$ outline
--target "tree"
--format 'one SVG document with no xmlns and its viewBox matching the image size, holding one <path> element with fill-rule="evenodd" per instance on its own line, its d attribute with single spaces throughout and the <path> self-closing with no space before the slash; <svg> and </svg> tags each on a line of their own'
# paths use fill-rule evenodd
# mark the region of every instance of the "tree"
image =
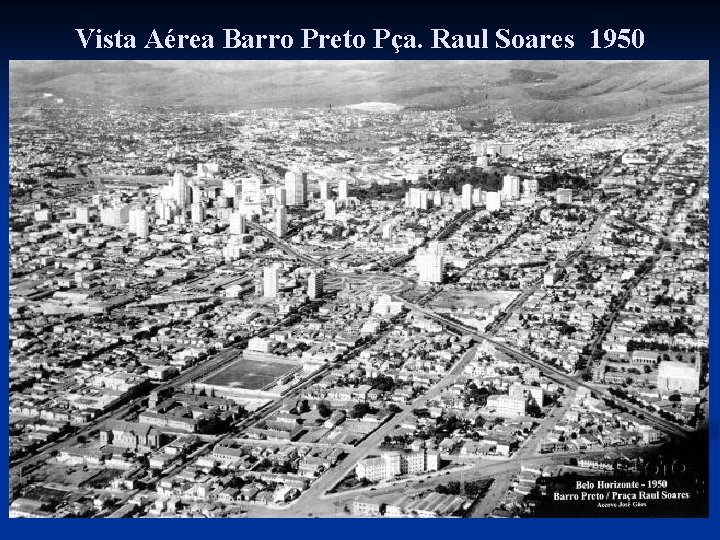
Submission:
<svg viewBox="0 0 720 540">
<path fill-rule="evenodd" d="M 370 412 L 371 408 L 367 403 L 363 402 L 362 403 L 358 403 L 354 405 L 350 415 L 353 418 L 359 418 Z"/>
<path fill-rule="evenodd" d="M 536 404 L 532 404 L 527 407 L 526 411 L 527 415 L 528 415 L 534 418 L 538 418 L 542 416 L 542 411 L 540 407 Z"/>
<path fill-rule="evenodd" d="M 299 414 L 305 413 L 309 411 L 309 408 L 308 403 L 306 399 L 302 399 L 300 400 L 299 400 L 297 405 L 296 408 Z"/>
<path fill-rule="evenodd" d="M 322 418 L 327 418 L 331 415 L 333 411 L 329 404 L 323 400 L 318 403 L 317 408 L 318 412 Z"/>
<path fill-rule="evenodd" d="M 464 492 L 467 497 L 472 498 L 476 498 L 481 492 L 483 486 L 481 482 L 477 481 L 468 481 L 470 482 L 465 482 L 464 487 Z"/>
<path fill-rule="evenodd" d="M 371 380 L 371 386 L 376 389 L 386 392 L 390 392 L 394 389 L 395 385 L 393 378 L 388 376 L 380 375 Z"/>
</svg>

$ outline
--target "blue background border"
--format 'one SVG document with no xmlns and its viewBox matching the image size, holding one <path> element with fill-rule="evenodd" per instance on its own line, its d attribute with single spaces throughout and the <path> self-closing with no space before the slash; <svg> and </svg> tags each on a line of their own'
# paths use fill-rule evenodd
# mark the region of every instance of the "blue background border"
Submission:
<svg viewBox="0 0 720 540">
<path fill-rule="evenodd" d="M 284 6 L 277 2 L 248 7 L 238 2 L 229 6 L 206 1 L 185 6 L 178 3 L 91 3 L 16 4 L 0 14 L 0 91 L 8 104 L 8 60 L 15 59 L 467 59 L 710 59 L 710 174 L 712 178 L 719 170 L 714 158 L 718 134 L 717 112 L 719 69 L 717 14 L 707 7 L 691 2 L 638 6 L 625 2 L 533 4 L 527 7 L 518 2 L 475 3 L 473 7 L 449 0 L 424 8 L 417 4 L 377 3 Z M 101 537 L 107 540 L 129 536 L 191 538 L 225 535 L 289 536 L 332 535 L 343 540 L 379 536 L 517 535 L 522 534 L 557 536 L 580 535 L 584 539 L 633 536 L 663 538 L 718 534 L 717 468 L 718 443 L 717 402 L 711 392 L 710 473 L 710 519 L 649 519 L 395 520 L 387 519 L 179 520 L 175 519 L 101 520 L 10 520 L 3 514 L 1 530 L 11 537 L 51 536 L 55 538 Z M 178 33 L 212 33 L 217 39 L 223 27 L 236 27 L 244 33 L 289 33 L 296 37 L 304 26 L 326 33 L 350 32 L 371 36 L 373 27 L 386 28 L 395 33 L 428 36 L 431 28 L 444 27 L 456 34 L 478 33 L 481 28 L 509 28 L 515 34 L 574 34 L 574 49 L 516 50 L 433 50 L 428 47 L 395 54 L 394 49 L 300 49 L 297 43 L 291 50 L 227 50 L 83 49 L 74 28 L 102 28 L 105 34 L 121 30 L 145 37 L 154 28 L 163 34 L 171 27 Z M 646 42 L 641 49 L 590 49 L 590 31 L 595 28 L 642 28 Z M 717 329 L 715 243 L 710 244 L 710 336 L 713 341 Z M 2 169 L 2 209 L 8 214 L 8 169 Z M 8 141 L 8 108 L 3 108 L 0 135 Z M 8 475 L 0 475 L 4 508 L 8 508 Z M 720 188 L 710 182 L 710 204 L 714 209 Z M 7 303 L 8 274 L 2 273 L 0 292 Z M 2 257 L 8 269 L 8 235 L 3 235 Z M 710 218 L 710 238 L 720 235 L 717 220 Z M 7 470 L 8 454 L 0 452 L 0 470 Z M 2 392 L 8 392 L 8 370 L 3 370 Z M 0 407 L 4 427 L 7 433 L 8 409 Z M 6 319 L 0 338 L 8 340 L 8 324 Z M 8 143 L 2 145 L 2 156 L 8 164 Z M 713 374 L 717 364 L 717 353 L 711 348 Z"/>
</svg>

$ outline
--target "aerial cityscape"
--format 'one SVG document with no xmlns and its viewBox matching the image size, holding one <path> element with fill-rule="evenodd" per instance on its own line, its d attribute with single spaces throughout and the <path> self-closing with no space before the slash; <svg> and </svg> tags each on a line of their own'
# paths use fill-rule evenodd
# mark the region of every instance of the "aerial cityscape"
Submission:
<svg viewBox="0 0 720 540">
<path fill-rule="evenodd" d="M 708 332 L 708 62 L 114 62 L 10 62 L 9 371 L 10 513 L 11 517 L 544 517 L 707 516 Z"/>
</svg>

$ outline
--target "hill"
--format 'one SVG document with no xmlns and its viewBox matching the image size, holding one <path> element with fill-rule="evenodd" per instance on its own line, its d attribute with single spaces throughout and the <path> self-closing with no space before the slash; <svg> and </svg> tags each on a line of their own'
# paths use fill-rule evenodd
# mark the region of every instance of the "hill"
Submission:
<svg viewBox="0 0 720 540">
<path fill-rule="evenodd" d="M 280 107 L 345 106 L 360 103 L 390 103 L 408 107 L 432 108 L 473 107 L 482 110 L 510 107 L 518 119 L 537 121 L 571 121 L 600 119 L 634 114 L 673 104 L 707 103 L 709 68 L 705 61 L 640 61 L 626 62 L 560 61 L 267 61 L 165 61 L 149 62 L 127 61 L 12 61 L 10 67 L 10 102 L 16 105 L 38 104 L 44 93 L 50 93 L 71 103 L 77 101 L 90 106 L 167 106 L 193 110 L 223 111 L 244 108 Z"/>
</svg>

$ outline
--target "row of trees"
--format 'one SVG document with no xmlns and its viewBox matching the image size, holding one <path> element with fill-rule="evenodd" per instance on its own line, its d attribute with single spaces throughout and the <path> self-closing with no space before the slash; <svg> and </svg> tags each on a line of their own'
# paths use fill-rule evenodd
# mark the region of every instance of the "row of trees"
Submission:
<svg viewBox="0 0 720 540">
<path fill-rule="evenodd" d="M 423 183 L 424 188 L 447 191 L 452 188 L 457 193 L 461 192 L 463 184 L 470 184 L 475 188 L 479 188 L 485 191 L 498 191 L 502 189 L 503 178 L 504 174 L 497 170 L 491 172 L 476 167 L 467 170 L 449 171 L 443 173 L 436 179 L 428 179 Z M 564 172 L 553 172 L 546 176 L 538 178 L 538 191 L 553 191 L 559 187 L 566 187 L 574 189 L 581 189 L 587 187 L 587 180 L 579 176 Z"/>
<path fill-rule="evenodd" d="M 479 481 L 467 481 L 463 483 L 459 481 L 450 481 L 445 485 L 441 484 L 436 486 L 435 491 L 441 494 L 459 495 L 463 494 L 470 498 L 474 498 L 486 490 L 487 482 Z"/>
</svg>

